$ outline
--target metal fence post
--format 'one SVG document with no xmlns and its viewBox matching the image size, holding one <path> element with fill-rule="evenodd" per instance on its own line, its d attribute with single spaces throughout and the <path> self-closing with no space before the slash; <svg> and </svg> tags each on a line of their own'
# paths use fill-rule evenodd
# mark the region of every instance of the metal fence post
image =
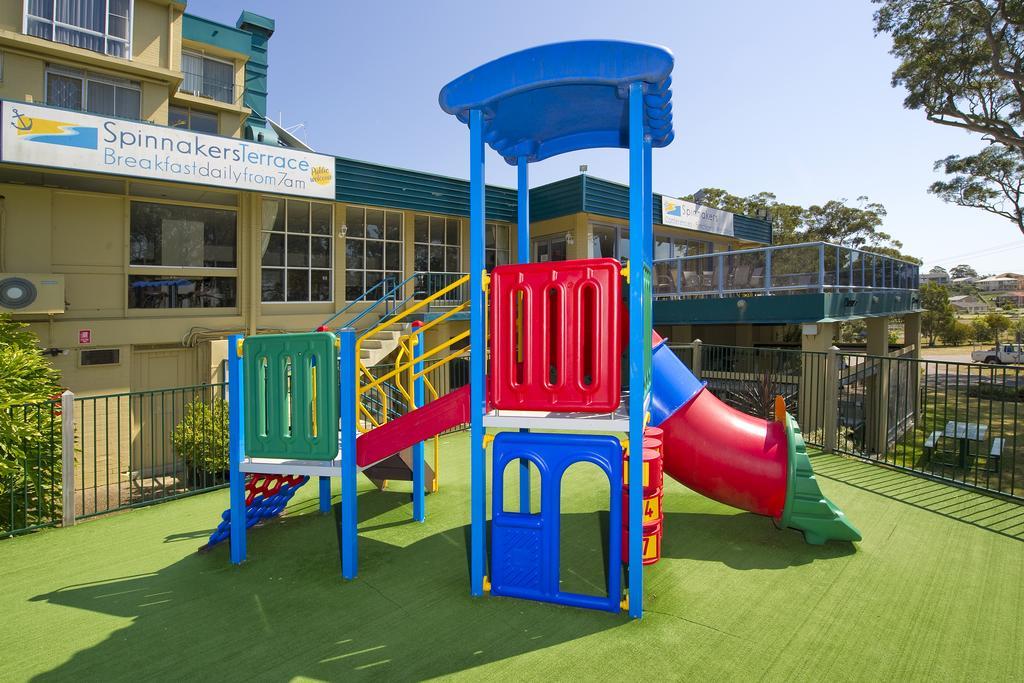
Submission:
<svg viewBox="0 0 1024 683">
<path fill-rule="evenodd" d="M 773 250 L 769 248 L 765 252 L 765 265 L 764 284 L 765 294 L 770 296 L 772 287 L 772 256 Z"/>
<path fill-rule="evenodd" d="M 70 391 L 64 391 L 61 398 L 62 436 L 62 526 L 73 526 L 76 520 L 75 513 L 75 455 L 74 448 L 75 442 L 74 409 L 75 395 Z"/>
<path fill-rule="evenodd" d="M 839 373 L 838 354 L 839 350 L 837 346 L 833 345 L 827 351 L 825 366 L 825 401 L 824 448 L 826 452 L 835 453 L 837 446 L 839 419 L 840 421 L 838 396 L 839 390 Z"/>
<path fill-rule="evenodd" d="M 702 341 L 699 339 L 695 339 L 692 343 L 693 352 L 692 359 L 691 370 L 696 378 L 700 378 L 702 362 Z"/>
</svg>

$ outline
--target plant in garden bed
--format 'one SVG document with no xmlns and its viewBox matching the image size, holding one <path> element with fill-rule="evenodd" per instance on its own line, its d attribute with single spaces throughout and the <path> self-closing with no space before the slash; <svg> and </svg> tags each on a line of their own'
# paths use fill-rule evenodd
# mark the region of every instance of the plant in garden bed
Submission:
<svg viewBox="0 0 1024 683">
<path fill-rule="evenodd" d="M 26 324 L 12 321 L 8 316 L 0 316 L 0 534 L 59 520 L 61 505 L 61 420 L 58 403 L 53 400 L 60 394 L 59 374 L 41 354 L 37 339 L 27 328 Z"/>
<path fill-rule="evenodd" d="M 217 397 L 206 400 L 200 399 L 193 400 L 186 406 L 185 415 L 172 431 L 171 440 L 178 455 L 186 461 L 189 473 L 194 474 L 196 481 L 213 483 L 219 480 L 223 481 L 229 466 L 229 431 L 227 402 Z"/>
</svg>

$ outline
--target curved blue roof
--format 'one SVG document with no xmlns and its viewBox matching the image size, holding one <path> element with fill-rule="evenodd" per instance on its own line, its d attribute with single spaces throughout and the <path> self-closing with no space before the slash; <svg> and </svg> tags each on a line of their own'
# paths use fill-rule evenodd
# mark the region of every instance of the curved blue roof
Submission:
<svg viewBox="0 0 1024 683">
<path fill-rule="evenodd" d="M 511 164 L 517 163 L 517 157 L 524 156 L 532 162 L 575 150 L 604 147 L 628 148 L 628 85 L 639 80 L 645 85 L 645 123 L 655 147 L 664 147 L 673 140 L 670 86 L 674 57 L 666 48 L 638 43 L 604 40 L 588 40 L 543 45 L 507 55 L 478 67 L 447 84 L 439 93 L 440 108 L 467 124 L 470 110 L 480 109 L 484 116 L 484 140 Z"/>
</svg>

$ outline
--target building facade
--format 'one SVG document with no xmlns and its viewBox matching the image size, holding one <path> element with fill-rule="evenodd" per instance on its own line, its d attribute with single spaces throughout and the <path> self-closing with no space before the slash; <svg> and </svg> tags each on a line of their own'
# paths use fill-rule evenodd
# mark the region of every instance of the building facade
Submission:
<svg viewBox="0 0 1024 683">
<path fill-rule="evenodd" d="M 220 379 L 228 334 L 312 330 L 329 318 L 336 327 L 370 310 L 357 324 L 365 330 L 385 309 L 372 304 L 391 291 L 393 304 L 414 302 L 454 281 L 468 270 L 468 183 L 464 180 L 314 152 L 265 117 L 274 20 L 244 11 L 233 27 L 188 14 L 184 2 L 173 0 L 25 0 L 0 3 L 0 310 L 30 323 L 70 389 L 83 395 L 199 384 Z M 734 319 L 678 309 L 697 287 L 740 287 L 766 281 L 764 271 L 736 267 L 751 250 L 771 248 L 771 225 L 766 221 L 709 209 L 657 194 L 653 198 L 657 268 L 655 320 L 681 342 L 696 336 L 721 343 L 771 343 L 781 323 L 819 319 Z M 530 190 L 530 258 L 537 261 L 604 256 L 625 260 L 628 253 L 628 187 L 582 174 Z M 517 261 L 516 194 L 511 188 L 487 187 L 487 267 Z M 466 323 L 456 317 L 433 329 L 428 344 L 461 332 Z"/>
</svg>

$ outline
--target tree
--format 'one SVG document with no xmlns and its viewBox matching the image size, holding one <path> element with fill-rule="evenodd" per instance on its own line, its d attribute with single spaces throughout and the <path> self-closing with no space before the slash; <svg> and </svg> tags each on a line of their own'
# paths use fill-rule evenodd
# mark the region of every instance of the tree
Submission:
<svg viewBox="0 0 1024 683">
<path fill-rule="evenodd" d="M 1011 327 L 1012 323 L 1011 319 L 1004 314 L 996 312 L 990 312 L 983 316 L 984 321 L 989 333 L 989 338 L 998 346 L 1000 335 Z"/>
<path fill-rule="evenodd" d="M 975 208 L 1006 218 L 1024 232 L 1024 156 L 1018 149 L 992 144 L 975 155 L 964 157 L 953 155 L 935 162 L 935 170 L 942 170 L 953 178 L 945 181 L 935 181 L 928 190 L 944 201 L 966 207 Z"/>
<path fill-rule="evenodd" d="M 892 76 L 892 86 L 906 88 L 905 108 L 924 111 L 929 121 L 979 134 L 993 145 L 970 157 L 951 156 L 935 163 L 953 178 L 933 184 L 929 190 L 949 203 L 978 208 L 1011 219 L 1024 232 L 1020 189 L 1022 174 L 1021 155 L 1024 151 L 1024 33 L 1024 4 L 1017 0 L 872 0 L 881 6 L 875 14 L 875 34 L 889 34 L 893 41 L 892 54 L 900 61 Z"/>
<path fill-rule="evenodd" d="M 978 278 L 978 273 L 974 268 L 966 264 L 958 264 L 949 270 L 950 277 L 957 279 L 970 277 L 971 278 Z"/>
<path fill-rule="evenodd" d="M 936 337 L 955 320 L 954 309 L 949 302 L 947 290 L 940 285 L 933 283 L 924 283 L 920 289 L 921 306 L 924 310 L 921 319 L 921 329 L 928 341 L 928 346 L 934 346 Z"/>
<path fill-rule="evenodd" d="M 972 320 L 970 324 L 971 330 L 971 341 L 976 344 L 983 343 L 990 338 L 991 334 L 990 328 L 983 317 L 979 317 Z"/>
<path fill-rule="evenodd" d="M 826 241 L 917 262 L 921 260 L 901 253 L 902 244 L 880 229 L 887 211 L 882 204 L 870 202 L 866 197 L 858 197 L 858 206 L 850 206 L 846 199 L 833 200 L 806 208 L 796 205 L 779 202 L 775 194 L 767 192 L 741 197 L 719 188 L 702 188 L 699 192 L 702 205 L 754 217 L 765 215 L 772 224 L 773 244 L 781 245 L 815 241 Z M 694 194 L 683 198 L 694 202 Z"/>
<path fill-rule="evenodd" d="M 954 319 L 940 332 L 940 336 L 944 344 L 951 346 L 957 346 L 961 345 L 970 338 L 972 332 L 971 326 L 967 324 Z"/>
</svg>

